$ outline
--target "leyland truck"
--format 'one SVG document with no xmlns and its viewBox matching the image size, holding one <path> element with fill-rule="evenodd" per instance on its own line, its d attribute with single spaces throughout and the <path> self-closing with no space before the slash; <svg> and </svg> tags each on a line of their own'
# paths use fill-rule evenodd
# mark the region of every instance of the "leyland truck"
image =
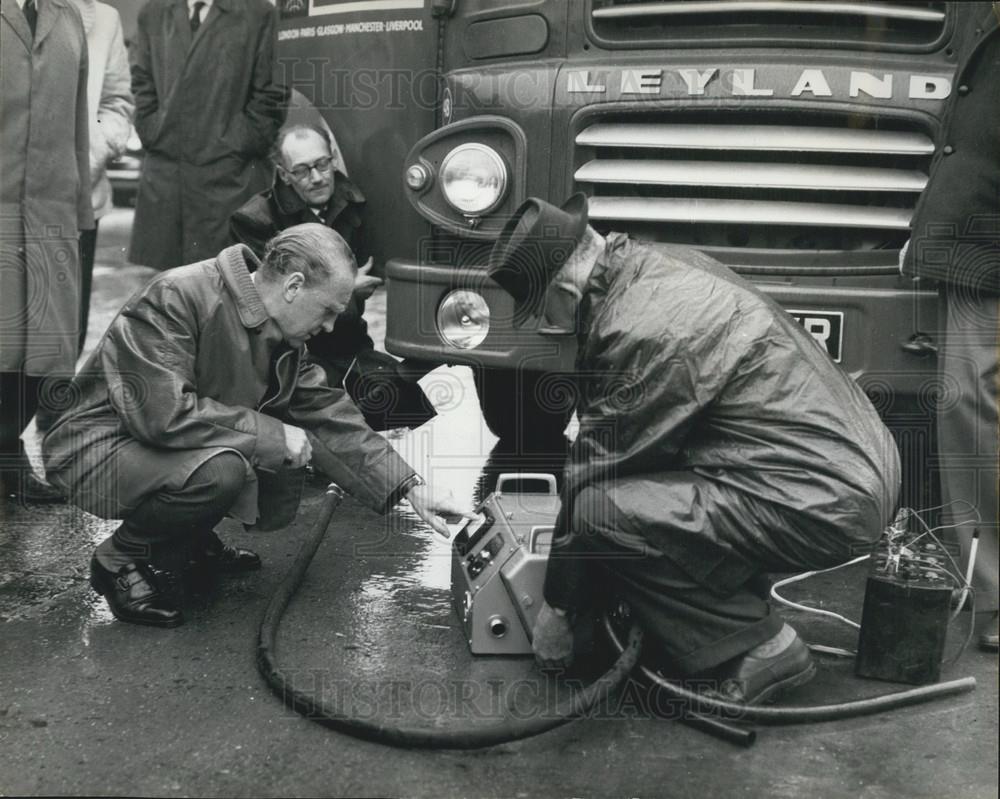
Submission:
<svg viewBox="0 0 1000 799">
<path fill-rule="evenodd" d="M 906 470 L 905 502 L 918 505 L 933 494 L 933 410 L 948 388 L 939 384 L 935 368 L 935 292 L 898 274 L 899 255 L 918 196 L 926 184 L 944 101 L 954 90 L 953 30 L 966 4 L 938 2 L 817 2 L 734 0 L 643 2 L 621 0 L 371 0 L 367 2 L 284 0 L 280 5 L 279 53 L 289 82 L 312 102 L 334 131 L 353 179 L 367 194 L 376 253 L 384 261 L 388 292 L 386 349 L 400 357 L 423 363 L 473 366 L 481 409 L 492 432 L 529 450 L 561 433 L 571 408 L 575 337 L 529 326 L 512 326 L 512 301 L 484 272 L 489 249 L 510 214 L 530 195 L 558 204 L 578 190 L 588 195 L 591 224 L 600 232 L 623 231 L 637 239 L 699 248 L 772 294 L 866 391 L 897 437 Z"/>
</svg>

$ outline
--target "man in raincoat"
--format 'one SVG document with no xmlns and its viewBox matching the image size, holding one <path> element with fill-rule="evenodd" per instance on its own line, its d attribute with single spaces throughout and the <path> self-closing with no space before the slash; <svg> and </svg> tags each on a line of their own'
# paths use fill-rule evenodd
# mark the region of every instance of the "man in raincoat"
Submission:
<svg viewBox="0 0 1000 799">
<path fill-rule="evenodd" d="M 242 245 L 230 247 L 214 258 L 165 272 L 127 302 L 90 358 L 74 378 L 70 394 L 75 400 L 45 437 L 42 449 L 51 478 L 79 507 L 98 516 L 123 520 L 117 530 L 96 548 L 90 567 L 91 584 L 121 621 L 171 628 L 183 622 L 182 611 L 160 572 L 185 568 L 189 557 L 222 572 L 242 572 L 261 567 L 257 554 L 222 543 L 212 528 L 227 515 L 263 530 L 281 528 L 293 520 L 302 490 L 303 467 L 309 462 L 375 511 L 385 512 L 402 498 L 444 537 L 449 531 L 434 511 L 454 512 L 455 502 L 450 495 L 436 495 L 382 437 L 372 432 L 345 392 L 328 387 L 321 369 L 304 358 L 306 340 L 322 330 L 329 331 L 351 298 L 357 269 L 351 250 L 338 234 L 321 224 L 292 226 L 271 241 L 261 263 Z"/>
<path fill-rule="evenodd" d="M 537 658 L 546 665 L 568 665 L 572 651 L 572 615 L 586 606 L 591 585 L 626 600 L 646 632 L 647 647 L 673 674 L 718 680 L 719 692 L 735 702 L 762 702 L 810 679 L 816 671 L 805 644 L 768 606 L 766 572 L 831 567 L 871 547 L 890 520 L 897 501 L 900 470 L 896 445 L 863 392 L 792 318 L 756 288 L 710 258 L 687 248 L 641 244 L 619 233 L 603 238 L 587 224 L 586 199 L 577 194 L 560 209 L 533 198 L 525 202 L 506 226 L 490 255 L 490 275 L 515 298 L 516 325 L 534 323 L 578 334 L 578 434 L 566 461 L 562 512 L 546 576 L 545 598 L 532 639 Z"/>
</svg>

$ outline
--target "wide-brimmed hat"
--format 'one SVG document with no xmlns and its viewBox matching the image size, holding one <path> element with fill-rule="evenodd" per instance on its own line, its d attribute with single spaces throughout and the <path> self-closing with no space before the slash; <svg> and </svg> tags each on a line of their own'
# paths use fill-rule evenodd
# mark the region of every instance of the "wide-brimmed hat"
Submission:
<svg viewBox="0 0 1000 799">
<path fill-rule="evenodd" d="M 547 288 L 552 278 L 569 258 L 588 223 L 588 210 L 586 196 L 581 192 L 570 197 L 560 208 L 538 198 L 528 198 L 516 211 L 504 227 L 490 254 L 488 269 L 489 276 L 513 297 L 515 309 L 513 324 L 519 326 L 532 317 L 541 313 Z"/>
</svg>

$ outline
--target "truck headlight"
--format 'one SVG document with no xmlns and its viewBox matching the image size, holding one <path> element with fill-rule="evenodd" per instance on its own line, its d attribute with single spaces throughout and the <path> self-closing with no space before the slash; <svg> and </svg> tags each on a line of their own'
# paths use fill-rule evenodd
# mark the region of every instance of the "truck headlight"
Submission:
<svg viewBox="0 0 1000 799">
<path fill-rule="evenodd" d="M 439 174 L 444 197 L 453 208 L 463 214 L 476 215 L 487 213 L 502 201 L 507 187 L 507 169 L 500 155 L 490 147 L 475 143 L 466 143 L 452 149 L 442 162 Z"/>
<path fill-rule="evenodd" d="M 485 340 L 490 328 L 490 310 L 484 298 L 478 293 L 467 290 L 455 290 L 446 295 L 437 310 L 437 325 L 440 336 L 447 344 L 460 349 L 472 349 L 478 346 Z"/>
</svg>

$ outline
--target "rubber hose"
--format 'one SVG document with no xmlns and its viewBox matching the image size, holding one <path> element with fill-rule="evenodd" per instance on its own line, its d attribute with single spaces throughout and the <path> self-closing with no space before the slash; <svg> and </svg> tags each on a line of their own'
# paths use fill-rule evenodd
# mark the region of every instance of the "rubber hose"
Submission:
<svg viewBox="0 0 1000 799">
<path fill-rule="evenodd" d="M 726 717 L 767 724 L 814 723 L 849 718 L 886 711 L 970 691 L 976 687 L 976 678 L 968 677 L 937 684 L 915 688 L 860 700 L 834 704 L 814 706 L 757 707 L 711 698 L 689 690 L 674 681 L 668 680 L 643 665 L 638 665 L 639 672 L 648 680 L 654 683 L 668 694 L 704 712 Z M 622 651 L 622 645 L 609 616 L 605 613 L 603 620 L 605 631 L 612 644 L 618 651 Z"/>
<path fill-rule="evenodd" d="M 312 694 L 295 689 L 278 665 L 276 655 L 277 632 L 288 603 L 297 590 L 325 534 L 331 518 L 345 495 L 338 486 L 331 484 L 326 493 L 318 517 L 310 534 L 303 543 L 288 573 L 270 600 L 259 628 L 256 658 L 258 669 L 270 687 L 287 705 L 303 715 L 323 725 L 360 738 L 390 745 L 422 748 L 475 749 L 530 737 L 562 725 L 587 712 L 608 693 L 624 682 L 638 661 L 643 633 L 637 625 L 630 630 L 627 641 L 619 646 L 620 657 L 603 676 L 554 709 L 529 720 L 505 718 L 494 725 L 447 730 L 404 727 L 360 719 L 343 714 Z M 719 724 L 710 718 L 708 723 Z"/>
</svg>

